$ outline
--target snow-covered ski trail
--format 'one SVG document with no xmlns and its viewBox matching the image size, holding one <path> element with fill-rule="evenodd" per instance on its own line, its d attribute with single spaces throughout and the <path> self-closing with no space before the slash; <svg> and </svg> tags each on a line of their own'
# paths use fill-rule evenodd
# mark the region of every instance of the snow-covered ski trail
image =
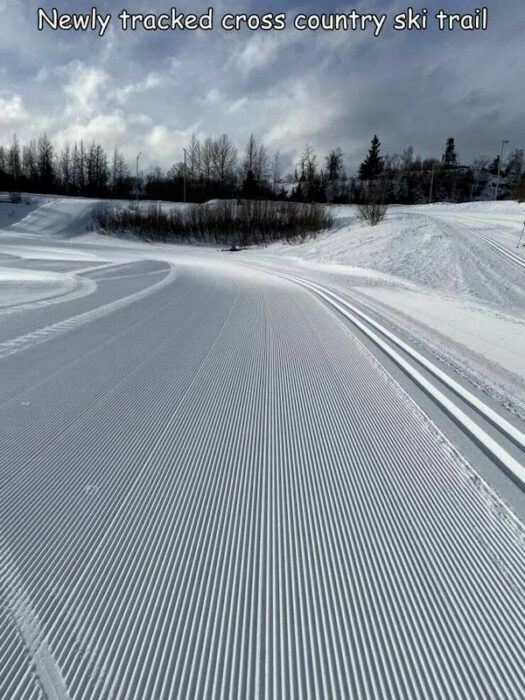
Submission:
<svg viewBox="0 0 525 700">
<path fill-rule="evenodd" d="M 287 278 L 297 282 L 318 295 L 359 328 L 437 402 L 477 441 L 494 457 L 517 483 L 525 491 L 525 467 L 523 462 L 507 452 L 504 447 L 489 435 L 459 407 L 449 400 L 438 387 L 431 384 L 417 369 L 417 365 L 424 367 L 440 382 L 455 393 L 460 399 L 473 408 L 500 431 L 505 438 L 515 443 L 523 452 L 525 448 L 525 433 L 511 423 L 415 349 L 410 346 L 357 307 L 326 287 L 293 275 L 283 275 Z M 417 363 L 412 365 L 386 343 L 385 339 L 390 341 Z"/>
<path fill-rule="evenodd" d="M 525 624 L 525 540 L 521 523 L 357 338 L 328 309 L 318 293 L 270 274 L 224 263 L 200 267 L 187 260 L 177 271 L 177 280 L 153 288 L 150 293 L 90 319 L 89 330 L 97 342 L 84 349 L 86 323 L 0 360 L 0 375 L 12 397 L 0 405 L 2 488 L 0 492 L 0 524 L 39 635 L 71 698 L 434 697 L 520 697 L 525 686 L 522 654 Z M 0 698 L 43 698 L 30 649 L 5 606 L 0 613 L 0 641 L 9 673 L 0 672 Z M 37 381 L 12 382 L 37 360 L 46 371 Z"/>
<path fill-rule="evenodd" d="M 453 224 L 464 230 L 468 231 L 469 235 L 474 236 L 485 243 L 501 257 L 517 265 L 525 270 L 525 258 L 517 252 L 510 250 L 509 248 L 502 245 L 489 236 L 483 234 L 462 222 L 460 222 L 454 219 Z"/>
</svg>

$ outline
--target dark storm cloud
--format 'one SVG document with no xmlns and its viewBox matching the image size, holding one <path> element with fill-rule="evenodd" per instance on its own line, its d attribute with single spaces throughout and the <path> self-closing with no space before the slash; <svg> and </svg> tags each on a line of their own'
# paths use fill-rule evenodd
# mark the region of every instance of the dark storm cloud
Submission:
<svg viewBox="0 0 525 700">
<path fill-rule="evenodd" d="M 149 163 L 165 166 L 178 159 L 192 131 L 202 135 L 228 132 L 240 147 L 252 130 L 272 148 L 281 150 L 292 164 L 297 152 L 308 141 L 321 153 L 333 146 L 342 146 L 349 169 L 354 169 L 373 133 L 378 132 L 386 150 L 399 151 L 411 144 L 424 156 L 440 153 L 446 136 L 455 136 L 461 156 L 466 160 L 482 153 L 493 154 L 504 136 L 516 147 L 525 146 L 524 99 L 521 87 L 524 83 L 525 11 L 521 0 L 488 3 L 490 24 L 488 33 L 437 32 L 413 33 L 393 32 L 389 22 L 379 39 L 369 33 L 225 32 L 218 29 L 210 33 L 120 32 L 115 16 L 110 30 L 102 40 L 92 34 L 36 32 L 36 6 L 31 2 L 0 2 L 0 131 L 4 142 L 15 132 L 24 140 L 45 129 L 60 142 L 81 138 L 101 140 L 108 149 L 118 144 L 130 158 L 140 149 Z M 222 2 L 213 4 L 218 18 L 225 12 L 287 11 L 289 19 L 298 11 L 350 11 L 352 6 L 306 3 L 238 4 Z M 357 6 L 360 11 L 396 13 L 406 9 L 405 3 L 369 1 Z M 166 12 L 171 3 L 134 0 L 125 6 L 131 12 Z M 90 10 L 92 2 L 44 3 L 43 8 L 57 7 L 69 12 Z M 474 11 L 476 3 L 451 0 L 446 9 L 461 12 Z M 208 8 L 208 2 L 180 4 L 180 10 L 200 12 Z M 96 4 L 101 12 L 116 12 L 116 4 L 101 1 Z M 439 6 L 429 3 L 431 15 Z"/>
</svg>

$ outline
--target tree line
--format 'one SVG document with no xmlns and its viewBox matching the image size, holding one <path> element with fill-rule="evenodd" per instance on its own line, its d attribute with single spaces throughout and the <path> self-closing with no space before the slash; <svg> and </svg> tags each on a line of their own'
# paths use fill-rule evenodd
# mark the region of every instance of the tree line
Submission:
<svg viewBox="0 0 525 700">
<path fill-rule="evenodd" d="M 525 189 L 523 149 L 513 149 L 502 163 L 498 154 L 494 159 L 483 156 L 468 164 L 461 163 L 453 137 L 446 140 L 442 157 L 422 159 L 411 146 L 400 153 L 383 153 L 379 138 L 375 135 L 355 176 L 347 176 L 342 149 L 333 147 L 324 158 L 319 158 L 311 146 L 306 144 L 291 173 L 283 174 L 281 153 L 272 153 L 252 135 L 240 153 L 228 135 L 199 139 L 193 135 L 186 149 L 186 162 L 178 162 L 166 170 L 151 168 L 137 179 L 117 147 L 109 155 L 99 143 L 74 142 L 58 149 L 45 133 L 23 146 L 15 135 L 9 145 L 0 147 L 0 190 L 35 192 L 104 198 L 131 198 L 138 195 L 142 198 L 181 201 L 185 194 L 188 201 L 201 202 L 217 198 L 269 199 L 305 202 L 361 203 L 377 199 L 384 203 L 421 203 L 431 201 L 464 201 L 495 198 L 497 187 L 499 199 L 519 196 Z"/>
</svg>

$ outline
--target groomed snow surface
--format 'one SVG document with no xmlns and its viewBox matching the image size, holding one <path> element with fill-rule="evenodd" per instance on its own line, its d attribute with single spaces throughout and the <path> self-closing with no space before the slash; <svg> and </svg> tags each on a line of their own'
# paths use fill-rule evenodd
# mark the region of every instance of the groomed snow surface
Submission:
<svg viewBox="0 0 525 700">
<path fill-rule="evenodd" d="M 516 244 L 525 207 L 512 203 L 395 208 L 377 229 L 361 228 L 351 207 L 337 207 L 337 228 L 314 241 L 231 254 L 208 248 L 144 244 L 86 232 L 93 201 L 42 197 L 39 204 L 0 231 L 0 495 L 0 698 L 447 698 L 521 698 L 525 696 L 525 545 L 523 489 L 518 480 L 523 461 L 524 366 L 523 361 L 525 274 Z"/>
<path fill-rule="evenodd" d="M 525 354 L 522 347 L 525 334 L 525 246 L 516 247 L 525 222 L 525 205 L 514 202 L 480 203 L 468 204 L 438 204 L 427 206 L 391 207 L 384 222 L 375 227 L 362 227 L 357 220 L 357 209 L 352 207 L 336 207 L 336 229 L 300 246 L 274 245 L 256 257 L 292 269 L 336 285 L 341 289 L 351 289 L 394 326 L 410 336 L 412 342 L 420 344 L 512 411 L 525 419 Z"/>
</svg>

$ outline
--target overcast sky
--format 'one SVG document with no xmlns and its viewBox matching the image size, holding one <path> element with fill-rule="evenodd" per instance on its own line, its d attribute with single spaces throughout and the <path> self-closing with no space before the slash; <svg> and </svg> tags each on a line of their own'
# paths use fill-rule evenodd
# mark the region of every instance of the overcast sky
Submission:
<svg viewBox="0 0 525 700">
<path fill-rule="evenodd" d="M 0 141 L 8 143 L 15 132 L 23 142 L 44 130 L 60 143 L 81 139 L 101 141 L 108 150 L 118 145 L 130 161 L 142 150 L 145 164 L 166 167 L 181 159 L 181 151 L 193 132 L 201 136 L 228 133 L 240 148 L 252 131 L 272 150 L 280 149 L 290 165 L 306 142 L 311 144 L 321 157 L 334 145 L 343 148 L 347 170 L 354 171 L 374 133 L 378 134 L 385 150 L 398 152 L 410 145 L 423 156 L 441 154 L 446 137 L 454 136 L 463 162 L 482 154 L 495 156 L 504 137 L 515 147 L 525 147 L 525 8 L 523 0 L 488 0 L 489 24 L 488 32 L 394 32 L 389 19 L 379 39 L 367 32 L 225 32 L 218 27 L 223 12 L 286 11 L 289 24 L 297 12 L 347 12 L 352 9 L 393 14 L 406 10 L 408 2 L 368 0 L 355 5 L 324 2 L 215 3 L 216 29 L 212 32 L 121 32 L 116 16 L 123 6 L 112 2 L 0 0 Z M 93 5 L 115 16 L 103 39 L 92 33 L 36 31 L 37 6 L 69 12 L 87 12 Z M 123 5 L 129 12 L 164 12 L 174 4 L 181 12 L 202 12 L 212 3 L 128 0 Z M 449 0 L 445 3 L 430 1 L 415 8 L 429 7 L 430 16 L 441 7 L 454 12 L 470 12 L 480 5 L 462 0 Z"/>
</svg>

